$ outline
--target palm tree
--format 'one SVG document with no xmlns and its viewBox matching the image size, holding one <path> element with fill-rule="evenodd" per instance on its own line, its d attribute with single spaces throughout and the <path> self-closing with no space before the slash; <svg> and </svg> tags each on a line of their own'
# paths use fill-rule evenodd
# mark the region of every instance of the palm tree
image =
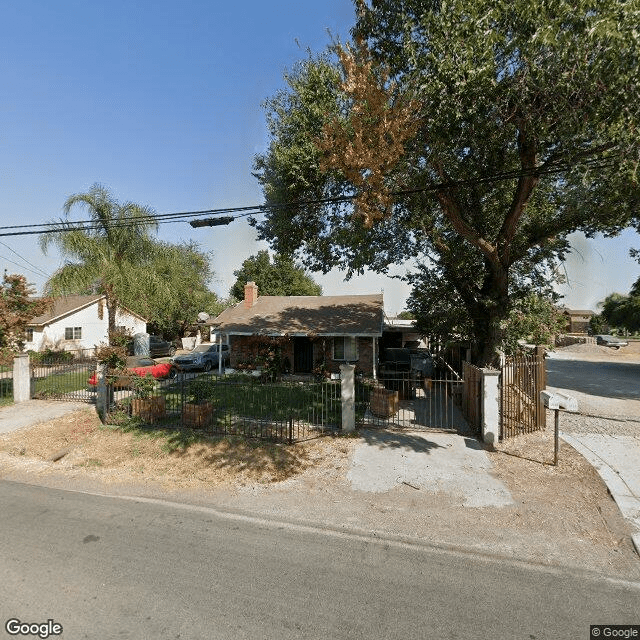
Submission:
<svg viewBox="0 0 640 640">
<path fill-rule="evenodd" d="M 119 203 L 103 185 L 93 184 L 87 193 L 72 194 L 66 201 L 63 210 L 66 217 L 55 223 L 51 230 L 41 235 L 39 240 L 42 251 L 46 254 L 50 245 L 55 245 L 66 262 L 46 283 L 45 290 L 48 295 L 61 295 L 99 293 L 106 295 L 109 334 L 116 329 L 116 312 L 118 304 L 141 276 L 139 266 L 152 249 L 153 243 L 150 233 L 158 228 L 155 213 L 151 208 L 130 202 Z M 76 205 L 85 208 L 91 219 L 81 224 L 69 220 L 69 213 Z"/>
</svg>

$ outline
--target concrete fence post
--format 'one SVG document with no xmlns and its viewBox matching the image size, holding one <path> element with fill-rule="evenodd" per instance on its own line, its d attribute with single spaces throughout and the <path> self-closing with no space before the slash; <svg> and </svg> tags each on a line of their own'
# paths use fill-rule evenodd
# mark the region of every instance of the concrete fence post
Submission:
<svg viewBox="0 0 640 640">
<path fill-rule="evenodd" d="M 355 365 L 344 364 L 346 365 L 340 365 L 341 382 L 342 418 L 342 432 L 353 432 L 355 428 Z"/>
<path fill-rule="evenodd" d="M 97 363 L 96 368 L 96 409 L 102 421 L 104 421 L 109 410 L 109 388 L 107 382 L 107 366 L 103 363 Z"/>
<path fill-rule="evenodd" d="M 499 371 L 493 369 L 483 368 L 481 380 L 481 410 L 482 438 L 485 443 L 493 445 L 497 444 L 499 438 L 500 420 L 500 402 Z"/>
<path fill-rule="evenodd" d="M 20 353 L 14 357 L 13 364 L 13 395 L 14 403 L 19 403 L 27 401 L 31 399 L 31 387 L 30 364 L 30 358 L 28 353 Z"/>
</svg>

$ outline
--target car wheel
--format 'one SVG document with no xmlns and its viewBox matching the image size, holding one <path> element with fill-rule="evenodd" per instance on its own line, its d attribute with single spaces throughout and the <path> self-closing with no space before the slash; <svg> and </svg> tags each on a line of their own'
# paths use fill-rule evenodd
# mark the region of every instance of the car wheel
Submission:
<svg viewBox="0 0 640 640">
<path fill-rule="evenodd" d="M 171 367 L 168 374 L 168 378 L 173 380 L 174 379 L 177 377 L 178 372 L 176 367 Z"/>
<path fill-rule="evenodd" d="M 209 360 L 207 360 L 204 365 L 204 371 L 207 372 L 211 371 L 212 367 L 212 362 Z"/>
<path fill-rule="evenodd" d="M 169 356 L 172 357 L 174 356 L 176 352 L 176 349 L 173 345 L 169 350 Z"/>
</svg>

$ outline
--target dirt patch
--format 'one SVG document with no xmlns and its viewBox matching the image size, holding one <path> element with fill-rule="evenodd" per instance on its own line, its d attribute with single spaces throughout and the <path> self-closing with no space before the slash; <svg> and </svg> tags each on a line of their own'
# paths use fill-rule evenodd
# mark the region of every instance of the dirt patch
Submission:
<svg viewBox="0 0 640 640">
<path fill-rule="evenodd" d="M 526 434 L 501 442 L 489 455 L 494 465 L 494 472 L 509 487 L 518 506 L 516 517 L 524 528 L 545 528 L 551 535 L 564 536 L 569 534 L 596 544 L 616 548 L 629 546 L 630 530 L 602 480 L 594 468 L 573 447 L 559 440 L 558 466 L 554 466 L 554 437 L 553 428 L 542 431 Z"/>
<path fill-rule="evenodd" d="M 64 452 L 56 463 L 50 465 L 51 470 L 84 470 L 101 476 L 111 482 L 138 482 L 142 480 L 152 480 L 166 485 L 188 487 L 201 483 L 210 486 L 279 482 L 302 472 L 311 465 L 322 464 L 324 458 L 340 455 L 340 449 L 327 439 L 289 445 L 265 443 L 230 437 L 214 437 L 201 441 L 199 435 L 192 432 L 167 432 L 140 429 L 125 431 L 103 425 L 92 410 L 70 414 L 58 419 L 0 436 L 0 451 L 14 459 L 33 459 L 47 463 Z"/>
<path fill-rule="evenodd" d="M 618 349 L 595 344 L 575 344 L 562 347 L 557 347 L 553 350 L 554 356 L 563 358 L 591 360 L 596 361 L 627 362 L 640 362 L 640 341 L 635 340 L 630 342 L 627 346 Z"/>
</svg>

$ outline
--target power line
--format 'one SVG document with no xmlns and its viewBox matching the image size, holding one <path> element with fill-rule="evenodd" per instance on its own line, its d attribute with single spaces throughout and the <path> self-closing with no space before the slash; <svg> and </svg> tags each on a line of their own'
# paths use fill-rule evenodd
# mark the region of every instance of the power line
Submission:
<svg viewBox="0 0 640 640">
<path fill-rule="evenodd" d="M 205 216 L 214 216 L 226 214 L 232 219 L 227 222 L 213 222 L 206 224 L 191 224 L 195 227 L 228 224 L 233 220 L 253 215 L 265 214 L 273 210 L 285 208 L 347 203 L 357 198 L 357 194 L 336 197 L 278 203 L 169 213 L 150 216 L 149 220 L 150 224 L 163 224 L 179 222 L 191 222 L 190 219 Z M 389 194 L 396 197 L 436 191 L 458 187 L 517 179 L 524 177 L 540 177 L 564 173 L 572 168 L 566 164 L 526 170 L 507 171 L 487 176 L 441 182 L 423 187 L 395 191 Z M 67 221 L 61 221 L 27 225 L 0 226 L 0 231 L 12 229 L 33 229 L 28 231 L 16 231 L 0 233 L 0 237 L 28 235 L 35 235 L 73 231 L 90 231 L 103 229 L 92 220 Z M 611 168 L 615 165 L 612 157 L 598 157 L 586 160 L 582 163 L 591 169 Z M 137 225 L 145 221 L 144 217 L 117 221 L 112 227 L 123 228 Z"/>
</svg>

